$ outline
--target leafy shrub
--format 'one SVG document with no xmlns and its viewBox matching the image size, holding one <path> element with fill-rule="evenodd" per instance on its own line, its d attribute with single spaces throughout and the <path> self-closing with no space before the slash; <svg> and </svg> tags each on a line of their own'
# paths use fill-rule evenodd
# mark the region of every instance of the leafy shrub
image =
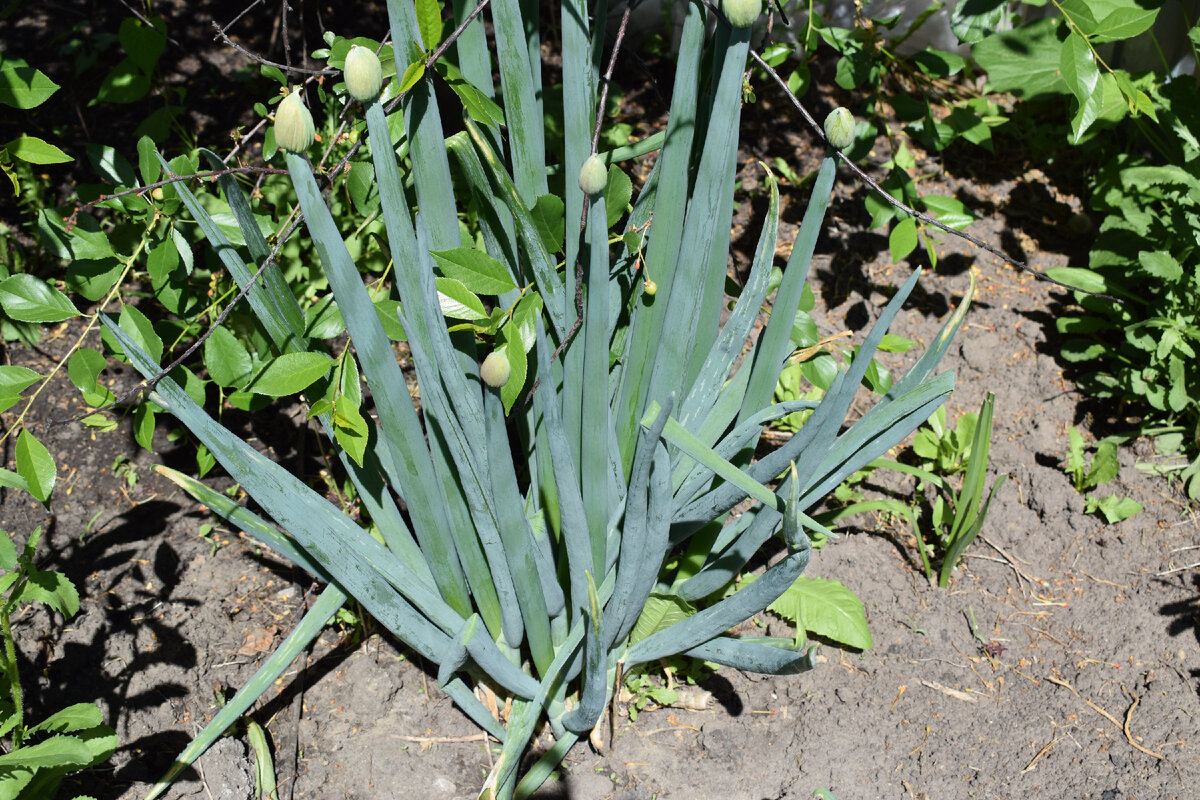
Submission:
<svg viewBox="0 0 1200 800">
<path fill-rule="evenodd" d="M 1112 65 L 1112 48 L 1146 38 L 1161 11 L 1126 0 L 1099 3 L 1065 2 L 1057 15 L 1021 24 L 1011 32 L 995 34 L 974 45 L 973 55 L 988 72 L 989 87 L 1029 99 L 1071 97 L 1069 141 L 1088 146 L 1098 167 L 1089 177 L 1089 206 L 1102 217 L 1087 269 L 1065 267 L 1050 271 L 1053 276 L 1083 288 L 1121 298 L 1119 303 L 1075 293 L 1077 309 L 1056 318 L 1057 331 L 1067 336 L 1061 357 L 1080 366 L 1082 386 L 1093 398 L 1127 400 L 1150 408 L 1141 428 L 1159 436 L 1160 451 L 1190 454 L 1189 463 L 1175 464 L 1190 498 L 1200 499 L 1200 299 L 1200 260 L 1194 238 L 1200 227 L 1200 146 L 1196 141 L 1200 93 L 1192 76 L 1172 77 L 1173 65 L 1161 55 L 1157 70 L 1135 73 Z M 1187 36 L 1195 43 L 1200 28 L 1192 27 Z"/>
<path fill-rule="evenodd" d="M 172 778 L 257 698 L 349 596 L 438 669 L 439 682 L 469 717 L 504 744 L 483 795 L 526 796 L 598 721 L 623 670 L 678 654 L 745 669 L 788 674 L 812 668 L 814 652 L 791 639 L 729 637 L 725 632 L 768 606 L 793 586 L 811 558 L 811 534 L 829 533 L 804 512 L 850 474 L 905 438 L 949 396 L 952 374 L 932 375 L 965 313 L 966 300 L 917 363 L 857 423 L 841 426 L 885 332 L 916 283 L 915 273 L 888 304 L 847 367 L 839 367 L 813 414 L 788 444 L 755 461 L 752 452 L 764 424 L 808 405 L 770 402 L 791 345 L 798 304 L 836 172 L 833 154 L 826 157 L 763 334 L 749 338 L 766 296 L 776 245 L 779 200 L 771 177 L 769 206 L 747 284 L 725 325 L 720 325 L 733 205 L 733 174 L 749 32 L 721 24 L 706 44 L 704 7 L 690 5 L 675 77 L 671 114 L 651 176 L 637 193 L 609 151 L 607 175 L 574 180 L 594 151 L 604 97 L 601 37 L 592 37 L 584 3 L 561 4 L 562 116 L 543 128 L 539 22 L 511 2 L 491 6 L 492 43 L 478 19 L 463 27 L 452 52 L 436 3 L 389 3 L 398 77 L 381 98 L 363 96 L 372 170 L 363 179 L 367 196 L 378 195 L 393 286 L 366 286 L 356 256 L 304 154 L 316 126 L 295 112 L 295 95 L 276 117 L 275 139 L 297 149 L 284 157 L 308 235 L 350 341 L 333 356 L 315 339 L 240 187 L 228 178 L 221 186 L 236 229 L 225 225 L 182 183 L 173 190 L 246 295 L 270 364 L 247 378 L 245 391 L 266 382 L 279 397 L 302 390 L 371 518 L 367 529 L 215 422 L 176 378 L 159 374 L 163 343 L 131 307 L 103 320 L 109 342 L 146 377 L 149 400 L 179 418 L 278 525 L 281 530 L 187 476 L 163 470 L 213 509 L 330 584 L 306 618 L 171 769 Z M 516 766 L 543 718 L 558 740 L 518 785 Z M 445 81 L 461 101 L 463 130 L 446 138 L 440 102 L 432 81 Z M 398 323 L 415 366 L 421 405 L 415 409 L 391 344 Z M 483 683 L 514 699 L 506 726 L 489 714 L 470 690 Z M 760 551 L 784 549 L 784 557 L 728 595 L 730 585 Z M 634 270 L 642 261 L 657 290 L 651 294 Z M 489 43 L 497 54 L 501 86 L 493 85 Z M 398 95 L 400 108 L 390 120 L 382 102 Z M 349 57 L 333 38 L 329 61 Z M 141 167 L 145 181 L 158 169 L 148 156 Z"/>
</svg>

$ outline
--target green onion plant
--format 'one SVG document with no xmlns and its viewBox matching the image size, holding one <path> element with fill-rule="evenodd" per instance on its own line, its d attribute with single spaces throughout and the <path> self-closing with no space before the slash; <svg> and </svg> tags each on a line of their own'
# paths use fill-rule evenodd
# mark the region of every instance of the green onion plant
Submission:
<svg viewBox="0 0 1200 800">
<path fill-rule="evenodd" d="M 327 589 L 289 637 L 183 754 L 149 797 L 155 797 L 276 679 L 349 596 L 435 668 L 440 685 L 471 720 L 503 744 L 480 797 L 528 796 L 601 718 L 622 672 L 677 654 L 763 673 L 792 674 L 812 668 L 815 654 L 792 638 L 736 637 L 726 632 L 766 608 L 796 581 L 810 561 L 810 533 L 831 534 L 805 512 L 846 477 L 899 443 L 944 402 L 954 386 L 952 373 L 933 374 L 967 308 L 966 297 L 923 356 L 866 414 L 848 426 L 846 416 L 876 348 L 918 279 L 915 273 L 896 293 L 798 433 L 772 453 L 755 455 L 763 425 L 812 405 L 808 400 L 773 404 L 773 391 L 790 352 L 793 323 L 836 174 L 836 151 L 827 151 L 764 328 L 756 332 L 776 251 L 779 208 L 775 180 L 745 288 L 722 325 L 743 86 L 751 36 L 699 2 L 688 5 L 666 127 L 647 142 L 597 154 L 607 77 L 620 44 L 604 37 L 603 7 L 565 0 L 546 21 L 531 2 L 453 3 L 452 19 L 442 21 L 435 3 L 388 0 L 395 76 L 378 96 L 379 73 L 362 52 L 333 49 L 332 63 L 347 63 L 346 90 L 362 104 L 395 278 L 388 303 L 371 296 L 351 257 L 306 154 L 314 127 L 296 93 L 275 126 L 302 216 L 347 327 L 350 350 L 334 360 L 305 336 L 304 318 L 279 274 L 241 188 L 229 179 L 222 186 L 246 244 L 236 247 L 182 183 L 176 189 L 278 351 L 268 381 L 302 391 L 370 515 L 367 528 L 216 422 L 145 352 L 132 319 L 104 321 L 112 343 L 147 378 L 148 399 L 175 415 L 245 489 L 272 523 L 184 475 L 165 471 L 209 507 L 326 583 Z M 555 30 L 561 47 L 562 117 L 546 120 L 542 32 Z M 420 390 L 415 405 L 387 332 L 402 326 Z M 650 176 L 634 192 L 619 160 L 656 149 Z M 482 684 L 513 701 L 506 725 L 492 716 L 472 691 Z M 555 741 L 522 777 L 517 765 L 543 723 Z M 784 554 L 737 592 L 726 589 L 763 550 Z M 435 83 L 444 81 L 462 106 L 449 110 Z M 466 307 L 481 311 L 474 324 L 446 319 Z M 657 613 L 660 625 L 634 625 L 667 603 L 680 613 Z"/>
</svg>

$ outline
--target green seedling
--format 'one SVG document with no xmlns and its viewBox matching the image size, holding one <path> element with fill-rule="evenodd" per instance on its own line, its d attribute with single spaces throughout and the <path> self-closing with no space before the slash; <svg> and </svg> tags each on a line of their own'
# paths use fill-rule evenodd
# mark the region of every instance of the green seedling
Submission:
<svg viewBox="0 0 1200 800">
<path fill-rule="evenodd" d="M 940 407 L 914 436 L 912 448 L 915 454 L 921 459 L 920 466 L 939 475 L 948 476 L 957 474 L 965 470 L 971 451 L 978 415 L 973 413 L 962 414 L 953 428 L 947 427 L 945 407 Z"/>
<path fill-rule="evenodd" d="M 1066 473 L 1070 477 L 1077 492 L 1085 495 L 1085 512 L 1091 514 L 1100 513 L 1109 524 L 1114 524 L 1135 515 L 1143 510 L 1143 506 L 1136 500 L 1114 494 L 1104 497 L 1098 497 L 1089 493 L 1094 489 L 1114 479 L 1119 471 L 1116 442 L 1110 439 L 1101 440 L 1089 464 L 1082 436 L 1076 427 L 1069 428 L 1069 447 L 1065 467 Z"/>
<path fill-rule="evenodd" d="M 12 615 L 25 604 L 39 603 L 69 619 L 79 611 L 79 597 L 73 584 L 62 574 L 37 568 L 33 562 L 41 528 L 33 532 L 19 552 L 8 532 L 0 531 L 0 636 L 3 640 L 2 669 L 0 680 L 0 734 L 5 752 L 0 757 L 0 796 L 17 800 L 38 800 L 54 796 L 67 774 L 105 762 L 117 748 L 117 735 L 103 723 L 100 709 L 94 703 L 80 703 L 69 706 L 34 724 L 27 721 L 11 621 Z"/>
</svg>

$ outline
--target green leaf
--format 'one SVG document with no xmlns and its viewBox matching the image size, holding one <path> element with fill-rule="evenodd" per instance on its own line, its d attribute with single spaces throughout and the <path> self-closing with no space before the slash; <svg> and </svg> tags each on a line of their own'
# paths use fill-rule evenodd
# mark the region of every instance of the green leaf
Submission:
<svg viewBox="0 0 1200 800">
<path fill-rule="evenodd" d="M 1116 477 L 1119 471 L 1119 465 L 1116 444 L 1108 440 L 1100 442 L 1083 483 L 1083 489 L 1089 489 L 1104 484 Z"/>
<path fill-rule="evenodd" d="M 1100 74 L 1095 62 L 1094 55 L 1086 40 L 1076 32 L 1072 32 L 1063 44 L 1060 56 L 1060 68 L 1062 77 L 1068 88 L 1082 106 L 1091 99 L 1099 80 Z"/>
<path fill-rule="evenodd" d="M 38 381 L 41 376 L 33 370 L 22 366 L 0 365 L 0 397 L 16 397 L 27 388 Z"/>
<path fill-rule="evenodd" d="M 470 118 L 483 125 L 493 127 L 504 125 L 504 110 L 491 98 L 464 77 L 456 67 L 443 59 L 435 63 L 435 68 L 447 84 L 458 96 Z"/>
<path fill-rule="evenodd" d="M 0 468 L 0 487 L 17 489 L 23 491 L 29 491 L 28 484 L 20 475 L 8 469 Z"/>
<path fill-rule="evenodd" d="M 1163 251 L 1140 251 L 1138 255 L 1142 267 L 1149 275 L 1163 280 L 1172 281 L 1177 280 L 1183 276 L 1183 267 L 1170 253 Z"/>
<path fill-rule="evenodd" d="M 141 403 L 134 409 L 133 427 L 134 437 L 137 444 L 149 451 L 154 452 L 153 441 L 153 436 L 156 424 L 156 415 L 153 405 L 146 403 Z"/>
<path fill-rule="evenodd" d="M 72 736 L 55 736 L 35 744 L 20 748 L 0 756 L 0 767 L 38 769 L 61 767 L 72 769 L 88 765 L 93 754 L 79 738 Z"/>
<path fill-rule="evenodd" d="M 477 294 L 498 295 L 517 288 L 505 266 L 499 261 L 482 251 L 466 247 L 462 247 L 449 250 L 431 252 L 443 275 L 457 280 L 470 291 Z"/>
<path fill-rule="evenodd" d="M 0 282 L 0 305 L 8 316 L 17 321 L 43 323 L 60 321 L 81 315 L 64 294 L 41 279 L 27 273 L 22 273 L 11 276 Z"/>
<path fill-rule="evenodd" d="M 647 599 L 630 635 L 630 643 L 636 643 L 659 631 L 664 630 L 696 613 L 696 608 L 689 603 L 674 595 L 651 593 Z"/>
<path fill-rule="evenodd" d="M 401 93 L 409 91 L 424 77 L 425 69 L 425 61 L 422 59 L 414 62 L 408 65 L 404 72 L 401 80 L 399 89 Z"/>
<path fill-rule="evenodd" d="M 161 166 L 158 160 L 154 142 L 149 136 L 144 136 L 139 139 L 137 147 L 138 157 L 138 167 L 145 186 L 158 182 L 161 175 Z"/>
<path fill-rule="evenodd" d="M 1113 495 L 1103 498 L 1087 497 L 1086 513 L 1094 513 L 1098 511 L 1104 516 L 1108 524 L 1115 524 L 1139 513 L 1144 509 L 1141 504 L 1131 498 Z"/>
<path fill-rule="evenodd" d="M 150 77 L 140 69 L 132 59 L 126 58 L 115 66 L 104 79 L 95 98 L 87 105 L 92 106 L 102 102 L 125 104 L 136 102 L 148 94 L 151 87 Z"/>
<path fill-rule="evenodd" d="M 105 369 L 107 362 L 103 354 L 91 348 L 81 347 L 73 353 L 68 363 L 68 378 L 82 392 L 85 402 L 93 406 L 99 406 L 111 402 L 115 397 L 112 392 L 98 383 L 98 376 Z"/>
<path fill-rule="evenodd" d="M 39 70 L 31 67 L 5 67 L 0 70 L 0 103 L 17 109 L 30 109 L 39 106 L 57 91 L 60 87 Z"/>
<path fill-rule="evenodd" d="M 297 352 L 283 354 L 270 362 L 247 386 L 246 390 L 252 392 L 273 397 L 281 397 L 301 392 L 317 380 L 327 375 L 333 363 L 331 358 L 325 354 L 313 352 Z"/>
<path fill-rule="evenodd" d="M 869 649 L 873 644 L 862 603 L 854 593 L 838 581 L 800 576 L 768 609 L 791 621 L 808 632 L 862 650 Z"/>
<path fill-rule="evenodd" d="M 607 228 L 610 228 L 618 222 L 625 213 L 632 196 L 632 180 L 619 168 L 614 164 L 609 166 L 608 177 L 604 192 Z"/>
<path fill-rule="evenodd" d="M 367 421 L 356 406 L 343 397 L 336 407 L 333 417 L 336 438 L 338 442 L 355 463 L 362 467 L 365 452 L 369 439 L 370 430 Z"/>
<path fill-rule="evenodd" d="M 1108 42 L 1132 38 L 1150 29 L 1155 21 L 1159 8 L 1144 8 L 1138 5 L 1131 5 L 1115 9 L 1102 18 L 1095 28 L 1090 40 L 1096 43 Z"/>
<path fill-rule="evenodd" d="M 374 301 L 374 307 L 383 327 L 385 333 L 391 341 L 406 341 L 406 334 L 399 320 L 397 313 L 401 306 L 399 301 L 387 298 Z"/>
<path fill-rule="evenodd" d="M 32 164 L 52 164 L 70 162 L 74 159 L 59 148 L 46 142 L 38 137 L 23 134 L 6 145 L 4 149 L 14 158 L 22 160 Z"/>
<path fill-rule="evenodd" d="M 527 350 L 523 345 L 521 332 L 515 325 L 509 324 L 502 329 L 502 334 L 507 344 L 503 348 L 510 367 L 510 378 L 503 386 L 500 393 L 506 414 L 510 412 L 514 403 L 518 400 L 525 385 L 528 368 L 527 363 Z"/>
<path fill-rule="evenodd" d="M 951 29 L 961 42 L 971 44 L 979 42 L 994 32 L 1004 19 L 1007 4 L 999 0 L 963 0 L 955 4 L 951 16 Z"/>
<path fill-rule="evenodd" d="M 1060 73 L 1061 52 L 1062 48 L 1056 34 L 1060 19 L 1046 18 L 1029 23 L 1014 31 L 995 34 L 984 39 L 973 46 L 972 55 L 988 75 L 988 85 L 995 92 L 1011 92 L 1024 100 L 1043 94 L 1063 93 L 1068 89 Z"/>
<path fill-rule="evenodd" d="M 166 38 L 160 27 L 165 27 L 161 17 L 152 18 L 153 27 L 133 17 L 126 17 L 120 25 L 118 37 L 124 51 L 143 73 L 150 75 L 154 73 L 160 57 L 166 46 Z"/>
<path fill-rule="evenodd" d="M 977 219 L 965 207 L 963 203 L 955 198 L 935 195 L 924 195 L 921 200 L 926 209 L 930 212 L 942 223 L 956 230 L 961 230 Z"/>
<path fill-rule="evenodd" d="M 539 196 L 530 212 L 530 216 L 539 233 L 546 250 L 551 253 L 562 253 L 564 248 L 565 222 L 564 212 L 565 208 L 563 201 L 555 195 L 547 194 Z"/>
<path fill-rule="evenodd" d="M 253 364 L 250 354 L 234 334 L 226 328 L 222 326 L 216 328 L 205 342 L 203 354 L 205 365 L 212 380 L 220 386 L 242 388 L 251 375 Z"/>
<path fill-rule="evenodd" d="M 113 147 L 94 144 L 86 144 L 85 150 L 89 163 L 99 176 L 106 182 L 118 187 L 132 187 L 137 185 L 136 173 L 132 165 Z"/>
<path fill-rule="evenodd" d="M 1095 293 L 1107 293 L 1109 288 L 1103 276 L 1096 272 L 1085 268 L 1067 267 L 1056 267 L 1045 270 L 1048 276 L 1072 287 Z"/>
<path fill-rule="evenodd" d="M 489 318 L 481 300 L 458 280 L 451 278 L 436 278 L 436 283 L 441 311 L 444 316 L 456 319 L 472 321 L 485 320 Z"/>
<path fill-rule="evenodd" d="M 441 35 L 442 29 L 441 4 L 436 0 L 415 0 L 415 10 L 420 33 L 426 50 L 433 50 L 441 44 L 442 39 Z"/>
<path fill-rule="evenodd" d="M 44 504 L 47 502 L 53 490 L 57 476 L 55 464 L 47 449 L 26 429 L 22 429 L 16 444 L 16 472 L 26 483 L 28 490 L 33 497 Z"/>
<path fill-rule="evenodd" d="M 0 569 L 10 571 L 15 569 L 17 565 L 17 555 L 15 546 L 9 534 L 5 531 L 0 531 Z"/>
<path fill-rule="evenodd" d="M 94 703 L 83 702 L 71 705 L 53 714 L 27 729 L 27 733 L 33 733 L 45 731 L 60 733 L 81 731 L 101 725 L 103 721 L 102 713 Z"/>
<path fill-rule="evenodd" d="M 133 306 L 125 305 L 121 310 L 118 321 L 119 327 L 124 331 L 145 351 L 156 361 L 161 361 L 164 350 L 164 346 L 153 325 L 143 312 Z"/>
<path fill-rule="evenodd" d="M 914 251 L 919 243 L 915 221 L 912 217 L 906 217 L 895 226 L 889 236 L 889 246 L 892 262 L 898 262 L 904 259 Z"/>
<path fill-rule="evenodd" d="M 61 210 L 43 208 L 38 214 L 38 236 L 43 245 L 56 257 L 66 260 L 100 260 L 114 256 L 115 252 L 95 218 L 85 214 L 78 216 L 74 227 L 68 233 Z"/>
</svg>

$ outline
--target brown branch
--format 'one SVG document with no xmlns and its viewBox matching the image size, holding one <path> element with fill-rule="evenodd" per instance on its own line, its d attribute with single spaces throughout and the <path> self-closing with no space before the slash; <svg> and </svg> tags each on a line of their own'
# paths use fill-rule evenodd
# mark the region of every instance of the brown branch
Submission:
<svg viewBox="0 0 1200 800">
<path fill-rule="evenodd" d="M 230 174 L 244 173 L 251 174 L 287 174 L 287 170 L 272 168 L 243 166 L 221 170 L 209 171 L 180 176 L 176 176 L 140 187 L 107 194 L 102 194 L 96 199 L 87 203 L 77 206 L 68 217 L 64 219 L 65 225 L 68 232 L 77 224 L 77 218 L 79 213 L 109 200 L 135 194 L 142 195 L 153 191 L 158 188 L 178 182 L 196 179 L 215 178 Z"/>
<path fill-rule="evenodd" d="M 866 184 L 875 194 L 895 208 L 915 218 L 923 223 L 963 239 L 992 254 L 1009 264 L 1033 275 L 1038 279 L 1072 291 L 1079 291 L 1120 304 L 1125 301 L 1113 296 L 1090 291 L 1054 279 L 1041 270 L 1031 267 L 972 235 L 952 228 L 932 217 L 914 209 L 893 196 L 841 151 L 829 144 L 823 129 L 806 109 L 777 72 L 751 47 L 750 55 L 755 61 L 783 91 L 791 103 L 821 140 L 846 164 L 859 180 Z"/>
<path fill-rule="evenodd" d="M 216 32 L 215 38 L 223 42 L 252 61 L 279 69 L 287 73 L 317 76 L 332 75 L 338 74 L 339 71 L 333 68 L 327 68 L 320 70 L 310 70 L 272 61 L 256 54 L 232 40 L 225 32 L 217 22 L 213 21 L 212 25 Z"/>
</svg>

